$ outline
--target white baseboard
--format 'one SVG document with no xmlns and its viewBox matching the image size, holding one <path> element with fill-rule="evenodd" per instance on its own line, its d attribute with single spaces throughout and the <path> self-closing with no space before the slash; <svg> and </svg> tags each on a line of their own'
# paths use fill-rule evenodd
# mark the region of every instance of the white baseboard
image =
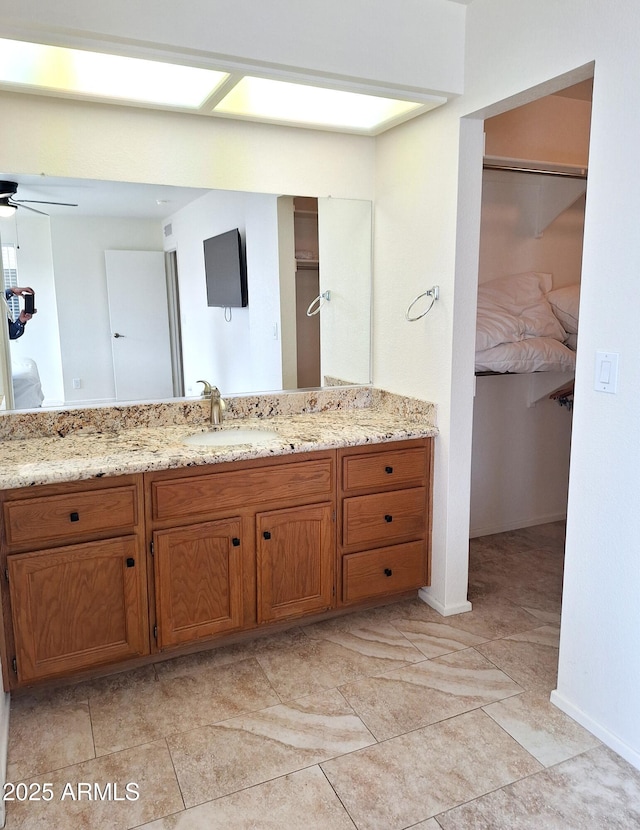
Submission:
<svg viewBox="0 0 640 830">
<path fill-rule="evenodd" d="M 594 735 L 606 745 L 640 771 L 640 752 L 629 746 L 617 736 L 574 705 L 557 690 L 553 690 L 551 694 L 550 701 L 558 708 Z"/>
<path fill-rule="evenodd" d="M 470 529 L 469 537 L 473 538 L 500 533 L 543 524 L 566 520 L 566 510 L 559 513 L 549 514 L 528 519 L 521 519 L 510 522 L 502 522 L 499 524 L 484 526 Z"/>
<path fill-rule="evenodd" d="M 441 603 L 432 596 L 427 588 L 419 588 L 418 595 L 420 599 L 443 616 L 450 616 L 471 611 L 472 607 L 471 603 L 467 601 L 454 605 L 446 606 Z"/>
<path fill-rule="evenodd" d="M 6 780 L 8 748 L 9 725 L 10 693 L 3 693 L 0 689 L 0 783 L 3 793 Z M 0 799 L 0 828 L 4 828 L 6 818 L 4 801 Z"/>
</svg>

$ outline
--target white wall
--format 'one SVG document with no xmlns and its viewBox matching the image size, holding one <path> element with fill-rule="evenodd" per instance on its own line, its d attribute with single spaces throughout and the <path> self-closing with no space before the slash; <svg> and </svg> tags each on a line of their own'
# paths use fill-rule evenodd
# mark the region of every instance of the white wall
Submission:
<svg viewBox="0 0 640 830">
<path fill-rule="evenodd" d="M 21 125 L 21 130 L 5 133 L 0 150 L 2 171 L 28 174 L 44 171 L 51 176 L 141 182 L 220 189 L 372 199 L 374 195 L 373 163 L 376 141 L 371 138 L 257 124 L 231 120 L 76 102 L 0 93 L 0 107 L 8 119 Z"/>
<path fill-rule="evenodd" d="M 580 282 L 581 272 L 585 203 L 584 195 L 564 211 L 547 227 L 538 234 L 545 205 L 552 199 L 544 199 L 550 189 L 562 191 L 563 185 L 568 187 L 567 201 L 571 201 L 576 191 L 569 189 L 577 184 L 574 180 L 507 172 L 485 171 L 483 180 L 479 275 L 479 283 L 503 276 L 532 270 L 553 274 L 553 288 Z"/>
<path fill-rule="evenodd" d="M 571 412 L 545 396 L 532 406 L 529 401 L 536 396 L 532 375 L 477 376 L 473 420 L 473 451 L 471 469 L 470 536 L 475 537 L 563 519 L 566 515 L 571 433 Z M 552 373 L 558 386 L 567 383 L 571 376 L 564 373 Z"/>
<path fill-rule="evenodd" d="M 280 331 L 280 306 L 278 240 L 277 196 L 264 194 L 216 191 L 204 195 L 170 217 L 172 235 L 165 238 L 165 250 L 176 250 L 180 300 L 183 359 L 186 395 L 198 395 L 203 389 L 196 382 L 202 378 L 218 386 L 223 394 L 282 388 L 282 374 L 280 340 L 273 337 L 274 323 Z M 248 307 L 227 310 L 228 322 L 223 308 L 208 307 L 204 266 L 203 240 L 237 228 L 246 242 L 248 294 Z"/>
<path fill-rule="evenodd" d="M 565 581 L 558 689 L 553 699 L 640 768 L 640 727 L 634 693 L 640 685 L 640 655 L 636 646 L 640 626 L 638 548 L 640 513 L 637 509 L 637 474 L 640 452 L 636 424 L 640 401 L 640 333 L 637 326 L 640 241 L 635 228 L 640 210 L 640 179 L 633 136 L 640 130 L 640 92 L 635 81 L 639 65 L 636 42 L 640 9 L 634 0 L 620 0 L 613 15 L 608 5 L 546 0 L 475 0 L 467 9 L 466 91 L 459 99 L 434 113 L 382 136 L 378 141 L 375 382 L 388 388 L 438 401 L 441 434 L 436 455 L 436 485 L 434 511 L 434 583 L 431 593 L 442 603 L 461 601 L 466 584 L 465 540 L 453 524 L 468 519 L 474 327 L 480 197 L 481 138 L 477 120 L 585 78 L 591 61 L 595 63 L 589 178 L 582 271 L 581 338 L 577 368 L 567 532 Z M 398 274 L 410 274 L 404 290 L 439 281 L 443 299 L 421 324 L 410 329 L 399 321 L 400 303 L 394 296 Z M 620 353 L 620 382 L 617 396 L 593 391 L 593 358 L 598 348 Z"/>
<path fill-rule="evenodd" d="M 150 220 L 119 219 L 107 217 L 51 217 L 51 226 L 53 258 L 56 286 L 64 383 L 64 399 L 67 403 L 111 401 L 115 399 L 111 335 L 106 278 L 105 250 L 162 250 L 162 227 L 159 222 Z M 134 303 L 136 299 L 133 285 L 131 295 L 121 297 L 123 303 Z M 81 380 L 81 389 L 74 390 L 72 381 L 75 377 Z"/>
<path fill-rule="evenodd" d="M 58 319 L 57 298 L 52 257 L 50 218 L 27 212 L 21 209 L 13 221 L 4 221 L 1 229 L 3 242 L 15 242 L 17 249 L 18 285 L 32 287 L 36 293 L 36 303 L 37 313 L 27 325 L 22 337 L 9 343 L 12 358 L 31 358 L 36 362 L 44 396 L 43 406 L 58 405 L 64 401 L 61 354 L 58 336 Z"/>
</svg>

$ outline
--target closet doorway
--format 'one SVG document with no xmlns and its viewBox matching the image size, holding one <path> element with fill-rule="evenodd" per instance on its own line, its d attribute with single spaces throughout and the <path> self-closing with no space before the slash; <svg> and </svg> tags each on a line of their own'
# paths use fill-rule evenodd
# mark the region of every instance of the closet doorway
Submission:
<svg viewBox="0 0 640 830">
<path fill-rule="evenodd" d="M 560 345 L 575 350 L 577 346 L 577 311 L 581 270 L 592 89 L 592 80 L 587 80 L 535 101 L 485 120 L 485 147 L 480 238 L 479 289 L 497 279 L 531 272 L 548 275 L 541 283 L 546 301 L 548 288 L 574 298 L 576 326 L 562 320 L 562 309 L 552 307 L 567 336 Z M 536 528 L 535 538 L 544 537 L 545 525 L 556 539 L 566 517 L 573 398 L 572 373 L 562 366 L 550 363 L 550 370 L 495 372 L 478 352 L 473 424 L 470 525 L 471 551 L 487 548 L 493 536 L 498 547 L 512 536 L 526 545 L 525 528 Z M 474 562 L 470 562 L 471 589 Z"/>
</svg>

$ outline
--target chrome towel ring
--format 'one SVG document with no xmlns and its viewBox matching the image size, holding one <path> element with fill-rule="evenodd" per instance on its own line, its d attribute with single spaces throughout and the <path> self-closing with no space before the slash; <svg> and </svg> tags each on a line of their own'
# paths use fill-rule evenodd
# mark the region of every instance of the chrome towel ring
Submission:
<svg viewBox="0 0 640 830">
<path fill-rule="evenodd" d="M 416 296 L 409 305 L 405 313 L 405 319 L 410 322 L 413 322 L 418 320 L 425 316 L 431 309 L 435 301 L 439 299 L 439 286 L 435 285 L 430 289 Z M 415 304 L 419 302 L 423 298 L 428 296 L 431 297 L 431 302 L 427 308 L 421 313 L 416 316 L 411 316 L 411 312 Z"/>
<path fill-rule="evenodd" d="M 328 290 L 319 295 L 318 297 L 313 300 L 306 311 L 306 315 L 310 317 L 318 314 L 323 305 L 325 301 L 328 302 L 331 300 L 331 292 Z M 314 310 L 312 310 L 316 304 L 317 304 L 317 308 Z"/>
</svg>

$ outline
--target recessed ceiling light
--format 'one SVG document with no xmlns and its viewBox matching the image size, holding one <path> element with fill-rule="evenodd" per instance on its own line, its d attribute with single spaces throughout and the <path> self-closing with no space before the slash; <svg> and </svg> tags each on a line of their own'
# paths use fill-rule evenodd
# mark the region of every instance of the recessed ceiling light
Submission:
<svg viewBox="0 0 640 830">
<path fill-rule="evenodd" d="M 104 53 L 0 38 L 0 88 L 69 97 L 172 109 L 179 108 L 207 115 L 219 115 L 296 126 L 335 130 L 373 135 L 446 102 L 446 98 L 427 94 L 419 94 L 412 100 L 403 100 L 383 94 L 364 93 L 324 87 L 313 84 L 246 76 L 229 72 Z"/>
<path fill-rule="evenodd" d="M 229 75 L 225 72 L 122 56 L 4 39 L 0 39 L 0 83 L 46 91 L 54 91 L 85 96 L 168 106 L 198 108 Z"/>
<path fill-rule="evenodd" d="M 214 108 L 214 112 L 232 116 L 337 129 L 371 132 L 378 130 L 386 124 L 400 120 L 409 115 L 432 108 L 444 102 L 444 98 L 426 102 L 415 102 L 346 91 L 254 77 L 243 77 Z"/>
</svg>

